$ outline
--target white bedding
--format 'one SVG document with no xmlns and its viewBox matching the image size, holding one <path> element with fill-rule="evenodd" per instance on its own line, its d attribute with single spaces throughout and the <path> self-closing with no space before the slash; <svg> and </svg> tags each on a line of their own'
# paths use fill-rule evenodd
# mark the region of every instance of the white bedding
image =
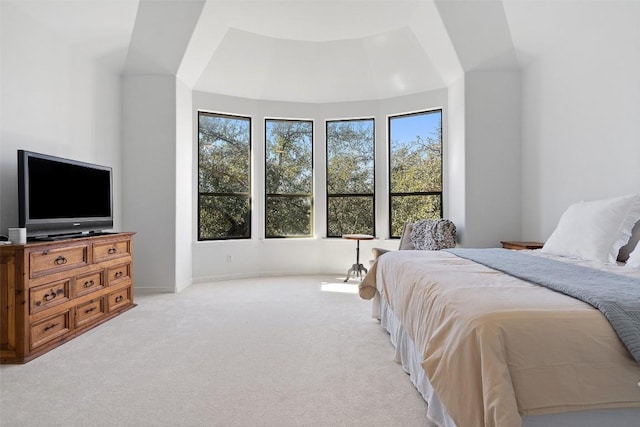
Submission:
<svg viewBox="0 0 640 427">
<path fill-rule="evenodd" d="M 392 311 L 383 299 L 378 294 L 374 301 L 374 317 L 380 320 L 381 324 L 390 335 L 390 340 L 395 349 L 395 359 L 410 376 L 412 383 L 421 394 L 428 405 L 426 417 L 428 426 L 446 427 L 456 427 L 455 423 L 448 414 L 444 406 L 434 391 L 421 365 L 422 358 L 414 343 L 407 335 Z M 624 408 L 611 410 L 594 410 L 546 415 L 526 416 L 522 418 L 522 427 L 601 427 L 605 426 L 628 427 L 637 427 L 640 419 L 640 408 Z"/>
<path fill-rule="evenodd" d="M 418 286 L 414 284 L 407 285 L 414 288 L 407 294 L 403 294 L 402 287 L 398 288 L 392 283 L 407 280 L 417 281 L 416 277 L 406 271 L 413 262 L 419 266 L 419 278 L 428 275 L 429 269 L 424 266 L 430 262 L 428 258 L 438 257 L 433 267 L 437 265 L 438 273 L 434 275 L 435 281 L 442 281 L 451 274 L 441 269 L 442 264 L 452 263 L 455 270 L 466 269 L 475 276 L 475 280 L 485 280 L 481 277 L 487 274 L 482 271 L 487 267 L 478 268 L 469 265 L 470 261 L 462 260 L 443 259 L 454 255 L 430 254 L 425 252 L 403 251 L 404 255 L 398 252 L 389 256 L 378 266 L 376 274 L 376 286 L 379 292 L 383 297 L 379 302 L 379 317 L 383 325 L 390 333 L 392 342 L 396 348 L 398 361 L 402 363 L 405 370 L 411 373 L 413 383 L 420 391 L 429 404 L 428 418 L 438 425 L 450 426 L 455 424 L 438 397 L 425 373 L 426 367 L 430 364 L 424 361 L 426 356 L 429 352 L 428 345 L 432 335 L 434 340 L 438 339 L 433 328 L 426 328 L 420 325 L 430 318 L 423 313 L 417 317 L 412 317 L 403 312 L 409 306 L 411 311 L 429 311 L 416 304 L 416 295 L 428 294 L 439 289 L 426 279 Z M 544 391 L 544 385 L 538 385 L 531 387 L 529 381 L 526 387 L 520 386 L 520 398 L 516 398 L 518 405 L 524 407 L 524 414 L 537 414 L 525 416 L 523 422 L 525 426 L 548 425 L 562 425 L 565 421 L 572 425 L 620 425 L 625 426 L 640 425 L 640 408 L 620 409 L 598 409 L 613 405 L 617 398 L 618 400 L 615 406 L 626 406 L 626 404 L 619 405 L 620 396 L 629 399 L 629 389 L 621 394 L 617 391 L 619 397 L 600 405 L 589 399 L 583 407 L 575 406 L 576 398 L 565 402 L 559 402 L 558 408 L 551 408 L 549 402 L 537 398 L 536 394 L 540 390 Z M 590 312 L 590 307 L 582 307 L 570 297 L 545 294 L 550 290 L 531 290 L 532 285 L 523 282 L 524 286 L 514 283 L 519 279 L 509 278 L 502 278 L 496 281 L 496 275 L 502 275 L 502 273 L 493 272 L 488 275 L 492 277 L 485 285 L 485 290 L 491 290 L 496 282 L 498 287 L 503 286 L 514 288 L 517 293 L 521 292 L 525 295 L 529 293 L 532 298 L 541 298 L 546 304 L 557 305 L 554 309 L 561 310 L 566 303 L 571 311 L 577 311 L 591 322 L 595 320 L 594 328 L 599 328 L 599 333 L 608 328 L 598 319 L 598 315 Z M 520 420 L 516 412 L 517 419 L 507 414 L 503 418 L 502 409 L 497 410 L 497 415 L 486 415 L 493 410 L 492 407 L 487 408 L 485 401 L 484 420 L 479 420 L 473 411 L 478 409 L 469 409 L 470 413 L 455 417 L 466 421 L 473 420 L 475 425 L 499 425 L 501 419 L 511 425 L 518 425 Z M 579 261 L 571 261 L 577 263 L 636 277 L 640 277 L 640 271 L 616 266 L 610 266 Z M 505 396 L 505 392 L 501 392 L 487 398 L 495 400 L 490 405 L 504 406 L 508 408 L 513 397 Z M 515 371 L 511 372 L 510 367 L 501 371 L 505 375 L 513 374 L 514 388 L 518 389 L 517 383 L 522 381 L 519 371 L 520 367 L 514 367 Z M 640 367 L 626 366 L 626 370 L 622 370 L 623 375 L 636 375 L 635 381 L 640 381 Z M 631 391 L 631 400 L 635 400 L 628 406 L 640 406 L 640 386 L 635 391 Z M 459 355 L 453 354 L 444 356 L 450 357 L 452 366 L 457 366 L 456 372 L 465 370 L 467 366 L 453 365 Z M 602 390 L 591 390 L 586 393 L 590 399 L 594 396 L 599 399 L 603 396 Z M 550 412 L 565 411 L 573 404 L 572 410 L 585 409 L 584 411 L 549 415 L 544 413 Z M 514 346 L 522 346 L 522 343 L 512 340 L 513 330 L 511 334 L 507 333 L 503 336 Z M 389 298 L 395 301 L 395 306 L 401 310 L 400 314 L 395 313 L 387 300 Z M 402 258 L 402 267 L 398 270 L 393 267 L 398 261 L 392 262 L 392 258 Z M 467 379 L 472 385 L 474 371 L 470 370 Z M 510 289 L 511 294 L 502 293 L 500 297 L 513 298 L 513 293 Z M 505 387 L 498 381 L 492 384 L 501 388 Z M 501 329 L 505 325 L 510 328 L 509 323 L 500 324 L 501 319 L 498 323 Z M 575 362 L 575 355 L 570 355 L 567 359 Z M 524 319 L 526 324 L 527 317 L 517 314 L 520 320 Z M 615 338 L 606 345 L 608 346 L 615 345 Z M 485 339 L 485 345 L 491 342 L 491 337 Z M 588 379 L 589 373 L 585 373 L 585 381 L 593 381 Z M 448 301 L 448 304 L 457 303 L 456 299 Z M 529 310 L 528 305 L 522 305 L 523 310 Z M 459 274 L 454 274 L 456 281 L 460 279 Z M 450 373 L 445 370 L 445 375 L 448 379 Z M 431 366 L 432 373 L 438 369 Z M 539 312 L 532 319 L 539 318 Z M 526 399 L 521 396 L 531 394 Z M 469 402 L 469 407 L 473 407 L 473 402 Z M 543 406 L 536 407 L 541 401 Z M 623 357 L 623 363 L 629 362 Z M 490 367 L 489 371 L 498 370 Z M 637 399 L 632 396 L 637 392 Z M 567 388 L 566 381 L 562 386 Z M 509 300 L 508 305 L 515 301 Z M 541 365 L 545 370 L 548 366 Z M 464 288 L 465 296 L 468 291 Z M 451 401 L 450 393 L 447 398 Z M 540 256 L 549 256 L 541 254 L 536 254 Z M 412 258 L 411 263 L 406 260 Z M 430 321 L 434 322 L 433 315 Z M 532 333 L 529 329 L 526 333 Z M 538 343 L 544 343 L 544 339 Z M 511 362 L 507 358 L 507 364 Z M 569 376 L 564 378 L 576 378 Z M 456 381 L 462 381 L 459 377 Z M 463 387 L 463 381 L 459 387 Z M 592 424 L 584 424 L 588 421 Z M 403 282 L 402 286 L 407 286 Z M 496 332 L 491 332 L 492 336 Z M 442 388 L 442 378 L 440 384 Z M 527 378 L 528 382 L 531 378 Z M 591 387 L 588 383 L 587 387 Z M 570 386 L 567 390 L 571 390 Z"/>
</svg>

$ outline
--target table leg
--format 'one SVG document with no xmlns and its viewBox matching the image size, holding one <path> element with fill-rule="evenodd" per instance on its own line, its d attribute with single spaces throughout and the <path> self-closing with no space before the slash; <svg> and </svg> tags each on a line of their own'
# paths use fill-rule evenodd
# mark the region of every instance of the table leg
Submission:
<svg viewBox="0 0 640 427">
<path fill-rule="evenodd" d="M 350 279 L 350 277 L 353 272 L 354 278 L 358 272 L 358 266 L 357 264 L 353 264 L 351 268 L 348 271 L 346 279 L 343 281 L 346 282 Z"/>
<path fill-rule="evenodd" d="M 343 281 L 346 282 L 350 279 L 352 272 L 354 277 L 358 276 L 362 281 L 363 277 L 362 273 L 364 270 L 365 276 L 368 271 L 364 266 L 364 265 L 360 263 L 359 258 L 359 244 L 360 240 L 356 240 L 357 244 L 356 251 L 356 263 L 352 265 L 352 267 L 348 271 L 347 278 Z"/>
</svg>

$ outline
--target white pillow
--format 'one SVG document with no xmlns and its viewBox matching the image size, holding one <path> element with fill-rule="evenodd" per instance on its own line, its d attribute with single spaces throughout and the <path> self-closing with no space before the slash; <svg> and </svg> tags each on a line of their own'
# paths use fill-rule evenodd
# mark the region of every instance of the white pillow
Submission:
<svg viewBox="0 0 640 427">
<path fill-rule="evenodd" d="M 628 259 L 626 263 L 626 267 L 636 268 L 640 268 L 640 245 L 638 245 L 634 251 L 630 254 Z"/>
<path fill-rule="evenodd" d="M 640 194 L 635 194 L 609 199 L 574 203 L 563 214 L 556 228 L 542 248 L 541 252 L 556 255 L 597 261 L 605 263 L 615 263 L 620 249 L 628 242 L 633 226 L 640 218 Z"/>
</svg>

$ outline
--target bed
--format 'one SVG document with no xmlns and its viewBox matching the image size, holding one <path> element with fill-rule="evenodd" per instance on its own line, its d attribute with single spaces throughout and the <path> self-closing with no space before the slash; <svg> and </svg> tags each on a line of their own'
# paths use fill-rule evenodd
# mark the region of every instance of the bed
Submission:
<svg viewBox="0 0 640 427">
<path fill-rule="evenodd" d="M 439 251 L 412 250 L 389 252 L 378 258 L 360 285 L 360 297 L 374 300 L 374 314 L 389 333 L 396 352 L 396 359 L 411 376 L 411 380 L 428 403 L 427 417 L 430 423 L 439 426 L 636 426 L 640 425 L 640 355 L 637 338 L 640 331 L 640 292 L 640 249 L 634 251 L 626 265 L 610 260 L 630 238 L 632 228 L 640 216 L 640 195 L 629 199 L 635 211 L 624 214 L 625 227 L 620 227 L 621 220 L 613 221 L 617 236 L 586 257 L 566 256 L 573 250 L 584 251 L 587 245 L 573 228 L 585 226 L 568 209 L 542 251 L 509 251 L 505 249 L 486 249 L 473 261 L 463 249 Z M 541 271 L 558 263 L 573 274 L 580 269 L 589 277 L 603 277 L 608 285 L 631 292 L 622 302 L 633 319 L 624 332 L 615 329 L 604 313 L 590 303 L 535 283 L 530 277 L 522 278 L 482 259 L 490 252 L 499 258 L 504 254 L 532 267 L 542 263 Z M 567 244 L 567 236 L 578 242 Z M 580 276 L 576 282 L 589 281 Z M 584 219 L 585 213 L 579 211 L 579 218 Z"/>
</svg>

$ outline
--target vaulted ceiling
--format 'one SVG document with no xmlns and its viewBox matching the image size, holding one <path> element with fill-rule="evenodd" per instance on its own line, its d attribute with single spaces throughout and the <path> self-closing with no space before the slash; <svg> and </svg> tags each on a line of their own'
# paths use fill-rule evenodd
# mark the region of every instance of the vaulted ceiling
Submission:
<svg viewBox="0 0 640 427">
<path fill-rule="evenodd" d="M 446 87 L 466 70 L 511 69 L 519 67 L 505 8 L 507 1 L 449 0 L 378 1 L 354 0 L 349 1 L 321 0 L 275 1 L 207 0 L 4 0 L 23 11 L 79 50 L 126 74 L 172 74 L 196 90 L 255 99 L 301 102 L 335 102 L 382 99 Z"/>
</svg>

